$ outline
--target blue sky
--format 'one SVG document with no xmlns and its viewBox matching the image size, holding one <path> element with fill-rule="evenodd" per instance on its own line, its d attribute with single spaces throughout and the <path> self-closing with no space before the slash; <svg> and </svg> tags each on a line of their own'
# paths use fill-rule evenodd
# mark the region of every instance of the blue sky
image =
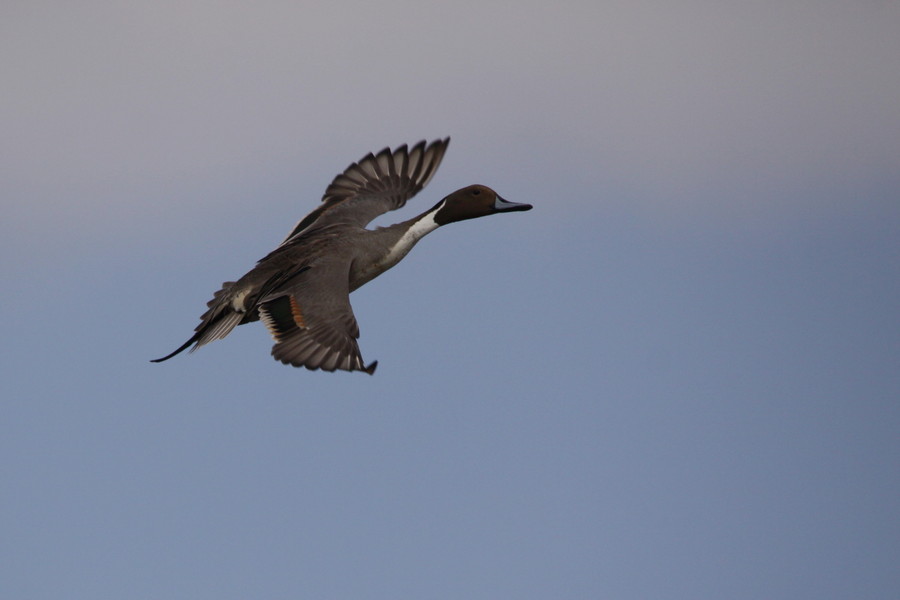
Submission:
<svg viewBox="0 0 900 600">
<path fill-rule="evenodd" d="M 900 39 L 900 7 L 890 2 L 698 2 L 444 3 L 214 3 L 190 2 L 114 3 L 11 2 L 0 21 L 2 203 L 0 263 L 5 281 L 0 429 L 0 596 L 12 598 L 742 598 L 889 598 L 900 588 L 900 318 Z M 430 235 L 396 268 L 352 295 L 364 358 L 380 361 L 377 375 L 313 373 L 276 364 L 263 326 L 238 327 L 227 339 L 160 365 L 148 363 L 187 339 L 213 290 L 249 269 L 315 204 L 334 175 L 369 151 L 449 135 L 453 138 L 440 170 L 422 195 L 380 223 L 408 218 L 464 184 L 483 183 L 535 210 L 456 224 Z"/>
</svg>

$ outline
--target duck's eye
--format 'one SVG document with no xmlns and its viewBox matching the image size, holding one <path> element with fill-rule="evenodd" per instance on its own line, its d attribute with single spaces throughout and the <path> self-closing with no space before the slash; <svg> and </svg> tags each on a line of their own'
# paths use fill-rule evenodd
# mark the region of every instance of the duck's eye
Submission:
<svg viewBox="0 0 900 600">
<path fill-rule="evenodd" d="M 481 190 L 476 189 L 471 191 L 472 195 L 476 196 L 480 195 L 481 191 Z"/>
</svg>

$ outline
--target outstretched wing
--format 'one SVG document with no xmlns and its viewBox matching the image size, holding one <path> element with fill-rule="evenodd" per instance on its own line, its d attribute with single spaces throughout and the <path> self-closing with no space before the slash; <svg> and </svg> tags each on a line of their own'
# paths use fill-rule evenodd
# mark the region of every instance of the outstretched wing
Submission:
<svg viewBox="0 0 900 600">
<path fill-rule="evenodd" d="M 364 227 L 379 215 L 400 208 L 429 182 L 441 162 L 449 142 L 450 137 L 427 144 L 423 139 L 409 150 L 405 144 L 392 151 L 387 147 L 375 155 L 369 154 L 351 165 L 342 173 L 337 175 L 326 190 L 321 204 L 296 225 L 282 243 L 286 243 L 294 237 L 311 226 L 338 223 Z"/>
<path fill-rule="evenodd" d="M 333 264 L 310 268 L 300 273 L 282 287 L 263 298 L 259 305 L 260 320 L 266 325 L 276 342 L 272 349 L 272 356 L 283 363 L 312 370 L 319 369 L 330 371 L 338 370 L 374 372 L 377 362 L 366 366 L 361 356 L 357 341 L 359 329 L 349 301 L 349 261 L 340 268 Z"/>
</svg>

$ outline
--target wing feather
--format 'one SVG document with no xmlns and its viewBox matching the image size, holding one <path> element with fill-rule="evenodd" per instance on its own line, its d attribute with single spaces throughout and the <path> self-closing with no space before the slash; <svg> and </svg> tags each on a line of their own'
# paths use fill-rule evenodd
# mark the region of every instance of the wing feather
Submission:
<svg viewBox="0 0 900 600">
<path fill-rule="evenodd" d="M 336 176 L 326 190 L 321 204 L 297 223 L 282 243 L 286 243 L 297 235 L 313 226 L 321 226 L 338 223 L 364 227 L 381 214 L 401 208 L 411 198 L 427 185 L 441 163 L 449 142 L 449 137 L 426 144 L 423 139 L 410 149 L 404 144 L 393 150 L 385 148 L 376 154 L 368 154 Z"/>
<path fill-rule="evenodd" d="M 274 358 L 286 364 L 328 371 L 339 369 L 350 371 L 361 370 L 373 373 L 375 367 L 366 367 L 358 346 L 359 329 L 349 301 L 349 261 L 305 269 L 284 286 L 273 290 L 261 300 L 259 307 L 260 318 L 276 341 L 271 351 Z"/>
</svg>

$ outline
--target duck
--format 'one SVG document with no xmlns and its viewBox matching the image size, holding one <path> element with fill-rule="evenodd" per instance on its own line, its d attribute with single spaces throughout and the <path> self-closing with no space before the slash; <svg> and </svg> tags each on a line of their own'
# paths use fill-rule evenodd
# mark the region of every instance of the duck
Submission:
<svg viewBox="0 0 900 600">
<path fill-rule="evenodd" d="M 172 353 L 150 362 L 158 363 L 168 360 L 193 345 L 191 352 L 210 342 L 224 338 L 238 325 L 261 320 L 275 341 L 270 354 L 285 365 L 332 372 L 338 370 L 374 374 L 378 361 L 365 364 L 357 342 L 360 332 L 348 295 L 396 265 L 424 236 L 447 224 L 502 213 L 532 210 L 532 205 L 507 201 L 489 187 L 476 184 L 453 191 L 428 210 L 408 220 L 386 227 L 366 228 L 378 216 L 401 208 L 430 182 L 443 159 L 450 137 L 426 143 L 425 139 L 410 147 L 405 144 L 368 154 L 336 176 L 327 188 L 319 205 L 297 223 L 280 244 L 237 281 L 226 282 L 215 292 L 191 337 Z"/>
</svg>

